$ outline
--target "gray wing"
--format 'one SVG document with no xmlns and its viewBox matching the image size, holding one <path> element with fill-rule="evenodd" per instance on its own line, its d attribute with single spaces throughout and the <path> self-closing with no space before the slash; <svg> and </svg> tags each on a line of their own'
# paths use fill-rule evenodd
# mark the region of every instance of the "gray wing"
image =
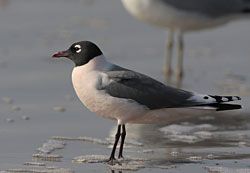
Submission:
<svg viewBox="0 0 250 173">
<path fill-rule="evenodd" d="M 190 12 L 194 13 L 198 13 L 209 17 L 221 17 L 234 14 L 238 14 L 244 11 L 247 7 L 248 6 L 249 8 L 249 0 L 156 0 L 154 0 L 159 2 L 157 3 L 162 3 L 166 5 L 169 5 L 181 10 Z"/>
<path fill-rule="evenodd" d="M 110 82 L 102 87 L 101 89 L 105 90 L 105 92 L 114 97 L 124 98 L 138 102 L 138 103 L 147 107 L 150 109 L 171 108 L 176 107 L 184 107 L 197 105 L 197 102 L 190 101 L 189 98 L 194 95 L 190 92 L 173 88 L 165 85 L 149 77 L 139 73 L 132 71 L 116 66 L 113 71 L 105 72 L 108 76 Z"/>
</svg>

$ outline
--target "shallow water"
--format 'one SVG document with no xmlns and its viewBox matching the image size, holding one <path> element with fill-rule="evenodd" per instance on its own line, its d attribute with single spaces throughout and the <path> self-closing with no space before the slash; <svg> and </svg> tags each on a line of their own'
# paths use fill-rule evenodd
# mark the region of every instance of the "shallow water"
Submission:
<svg viewBox="0 0 250 173">
<path fill-rule="evenodd" d="M 65 146 L 50 153 L 50 154 L 62 156 L 61 161 L 41 160 L 34 160 L 33 154 L 38 153 L 37 149 L 54 136 L 58 136 L 74 138 L 87 136 L 105 141 L 113 136 L 114 122 L 100 118 L 83 107 L 76 97 L 71 84 L 71 72 L 73 64 L 66 60 L 53 60 L 49 57 L 55 52 L 64 49 L 73 42 L 81 40 L 91 40 L 97 43 L 104 51 L 105 55 L 118 64 L 149 75 L 163 82 L 164 77 L 161 72 L 162 59 L 164 55 L 165 31 L 137 21 L 124 10 L 120 1 L 114 0 L 80 0 L 68 1 L 55 0 L 51 1 L 6 0 L 1 2 L 0 15 L 0 80 L 0 170 L 19 169 L 34 169 L 35 166 L 23 164 L 35 161 L 45 163 L 47 167 L 56 167 L 77 172 L 112 172 L 110 167 L 102 163 L 72 163 L 73 158 L 84 155 L 100 155 L 109 156 L 110 146 L 96 143 L 89 141 L 65 140 Z M 131 125 L 128 129 L 128 140 L 144 146 L 127 144 L 125 150 L 125 156 L 132 158 L 141 158 L 146 159 L 140 162 L 143 168 L 139 168 L 139 172 L 166 172 L 166 168 L 171 172 L 211 172 L 215 171 L 250 172 L 249 167 L 250 154 L 249 145 L 249 128 L 250 78 L 249 74 L 250 54 L 249 44 L 250 38 L 248 33 L 250 25 L 248 21 L 238 21 L 217 29 L 196 33 L 186 34 L 185 67 L 185 77 L 183 83 L 183 88 L 203 93 L 241 95 L 244 109 L 227 113 L 206 116 L 168 126 Z M 201 124 L 211 128 L 200 128 Z M 43 167 L 37 169 L 50 171 Z"/>
</svg>

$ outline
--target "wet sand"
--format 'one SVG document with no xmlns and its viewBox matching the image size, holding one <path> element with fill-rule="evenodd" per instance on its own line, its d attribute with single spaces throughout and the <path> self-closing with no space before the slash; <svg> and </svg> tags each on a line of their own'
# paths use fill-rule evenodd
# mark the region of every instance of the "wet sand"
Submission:
<svg viewBox="0 0 250 173">
<path fill-rule="evenodd" d="M 149 75 L 159 80 L 164 81 L 161 69 L 164 55 L 166 32 L 160 29 L 137 21 L 124 10 L 120 1 L 114 0 L 95 0 L 91 1 L 85 0 L 65 1 L 12 0 L 4 1 L 4 5 L 0 10 L 0 80 L 0 171 L 18 169 L 38 169 L 52 171 L 44 166 L 33 166 L 28 163 L 37 161 L 43 163 L 48 167 L 66 168 L 53 171 L 66 172 L 109 172 L 113 169 L 102 163 L 72 163 L 73 157 L 89 155 L 101 155 L 108 156 L 110 151 L 109 145 L 104 145 L 97 142 L 75 140 L 71 138 L 84 137 L 92 137 L 104 141 L 113 135 L 114 122 L 100 118 L 83 107 L 76 97 L 71 84 L 71 71 L 74 65 L 66 60 L 53 60 L 49 57 L 56 51 L 64 49 L 73 42 L 81 40 L 90 40 L 95 42 L 103 49 L 105 54 L 111 61 L 126 67 Z M 143 146 L 127 144 L 124 155 L 130 158 L 144 158 L 140 163 L 142 167 L 137 171 L 142 173 L 153 172 L 159 173 L 168 171 L 173 172 L 236 172 L 250 172 L 249 167 L 250 154 L 249 143 L 249 129 L 250 77 L 249 73 L 250 53 L 249 21 L 237 21 L 226 26 L 212 30 L 195 33 L 186 34 L 185 65 L 185 76 L 182 87 L 191 90 L 203 93 L 222 94 L 234 94 L 242 96 L 244 109 L 226 114 L 213 115 L 191 120 L 185 123 L 175 123 L 175 126 L 166 126 L 164 131 L 162 126 L 142 126 L 132 125 L 128 133 L 128 139 Z M 64 140 L 65 146 L 60 149 L 53 150 L 50 154 L 62 156 L 59 161 L 49 160 L 34 160 L 33 154 L 40 153 L 36 150 L 54 136 L 70 137 L 72 140 Z M 204 124 L 211 128 L 198 128 Z"/>
</svg>

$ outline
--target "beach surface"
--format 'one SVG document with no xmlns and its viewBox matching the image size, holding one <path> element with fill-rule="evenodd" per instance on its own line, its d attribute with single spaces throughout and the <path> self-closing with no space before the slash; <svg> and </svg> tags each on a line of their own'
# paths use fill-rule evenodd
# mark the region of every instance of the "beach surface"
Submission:
<svg viewBox="0 0 250 173">
<path fill-rule="evenodd" d="M 75 0 L 69 1 L 55 0 L 51 1 L 25 0 L 1 0 L 0 5 L 0 127 L 0 172 L 79 172 L 124 172 L 137 171 L 141 173 L 182 172 L 188 173 L 199 172 L 250 172 L 250 67 L 250 49 L 249 20 L 236 21 L 222 27 L 204 31 L 185 34 L 185 41 L 186 45 L 184 61 L 185 75 L 181 87 L 188 90 L 204 93 L 227 95 L 238 95 L 242 97 L 243 110 L 206 115 L 190 120 L 167 125 L 128 125 L 128 136 L 124 154 L 125 160 L 119 161 L 121 165 L 110 166 L 102 162 L 109 156 L 116 126 L 116 122 L 100 118 L 86 109 L 80 102 L 74 92 L 71 82 L 72 61 L 64 59 L 55 60 L 50 57 L 55 52 L 66 49 L 71 43 L 82 40 L 90 40 L 98 44 L 110 61 L 133 70 L 146 74 L 164 82 L 162 68 L 167 32 L 163 30 L 136 20 L 126 12 L 119 0 Z"/>
</svg>

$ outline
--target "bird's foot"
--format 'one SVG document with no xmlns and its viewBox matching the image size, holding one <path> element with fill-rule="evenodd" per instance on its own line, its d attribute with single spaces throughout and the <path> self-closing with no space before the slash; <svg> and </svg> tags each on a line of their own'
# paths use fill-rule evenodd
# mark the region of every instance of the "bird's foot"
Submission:
<svg viewBox="0 0 250 173">
<path fill-rule="evenodd" d="M 124 159 L 123 155 L 122 154 L 118 156 L 118 159 Z"/>
<path fill-rule="evenodd" d="M 107 161 L 108 164 L 110 165 L 114 165 L 118 163 L 119 164 L 121 164 L 117 161 L 119 160 L 117 160 L 113 157 L 110 157 Z"/>
<path fill-rule="evenodd" d="M 107 160 L 107 163 L 110 165 L 114 165 L 116 160 L 117 159 L 111 158 Z"/>
</svg>

